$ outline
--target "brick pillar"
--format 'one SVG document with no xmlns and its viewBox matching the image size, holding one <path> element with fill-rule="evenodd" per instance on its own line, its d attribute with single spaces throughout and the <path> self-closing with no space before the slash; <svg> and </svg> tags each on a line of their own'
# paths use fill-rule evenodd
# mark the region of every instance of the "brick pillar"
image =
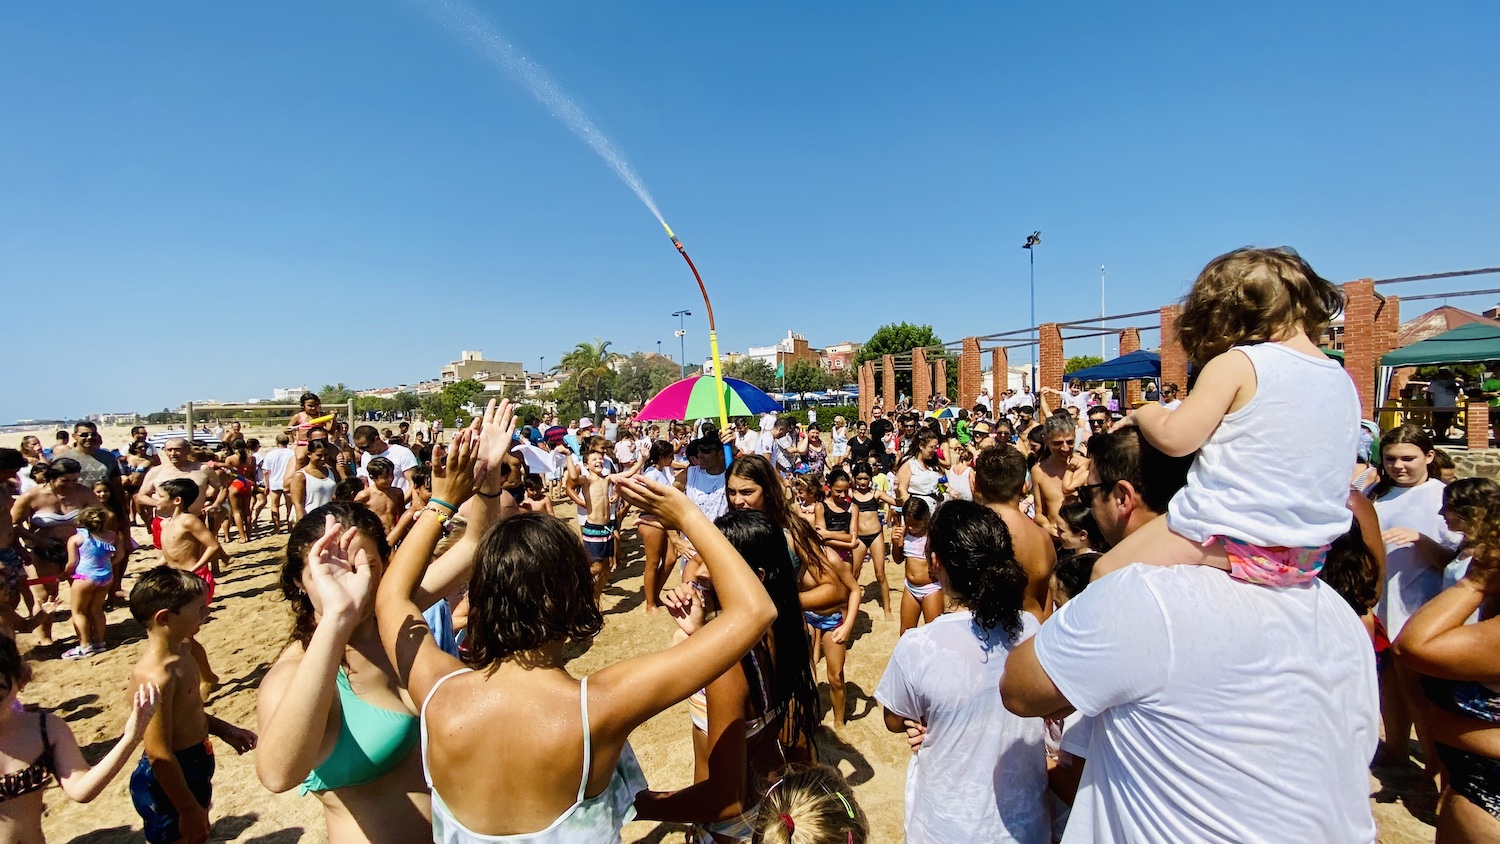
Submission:
<svg viewBox="0 0 1500 844">
<path fill-rule="evenodd" d="M 1004 391 L 1008 386 L 1008 349 L 1001 347 L 996 347 L 991 350 L 992 381 L 991 392 L 992 399 L 996 406 L 991 408 L 992 414 L 998 414 L 998 404 Z"/>
<path fill-rule="evenodd" d="M 1373 280 L 1366 278 L 1342 284 L 1346 300 L 1344 310 L 1344 368 L 1354 382 L 1360 402 L 1362 418 L 1376 420 L 1375 408 L 1379 406 L 1375 394 L 1376 377 L 1379 357 L 1376 320 L 1379 303 L 1376 297 Z"/>
<path fill-rule="evenodd" d="M 874 361 L 865 361 L 858 369 L 858 394 L 859 419 L 869 421 L 875 401 L 875 386 Z"/>
<path fill-rule="evenodd" d="M 1175 322 L 1181 312 L 1181 305 L 1169 305 L 1160 309 L 1161 366 L 1163 383 L 1173 383 L 1179 386 L 1180 392 L 1179 397 L 1185 397 L 1187 393 L 1187 363 L 1186 354 L 1176 339 Z"/>
<path fill-rule="evenodd" d="M 1121 411 L 1132 409 L 1143 400 L 1142 392 L 1139 379 L 1133 379 L 1126 382 L 1120 394 Z M 1139 329 L 1133 327 L 1122 330 L 1119 335 L 1119 351 L 1121 356 L 1140 350 L 1140 336 Z"/>
<path fill-rule="evenodd" d="M 1400 313 L 1399 298 L 1391 295 L 1382 303 L 1377 302 L 1373 355 L 1375 368 L 1374 372 L 1378 375 L 1380 360 L 1383 356 L 1396 348 L 1400 325 Z M 1381 396 L 1375 395 L 1375 408 L 1389 403 L 1389 396 Z"/>
<path fill-rule="evenodd" d="M 882 369 L 882 404 L 887 413 L 892 412 L 897 402 L 896 376 L 894 356 L 890 354 L 882 355 L 881 363 Z"/>
<path fill-rule="evenodd" d="M 974 406 L 981 388 L 982 376 L 982 355 L 979 338 L 975 337 L 968 337 L 963 340 L 962 350 L 959 365 L 959 385 L 958 406 L 964 408 L 970 408 Z"/>
<path fill-rule="evenodd" d="M 932 374 L 926 351 L 920 348 L 914 348 L 911 352 L 912 380 L 912 391 L 911 404 L 918 412 L 925 411 L 927 401 L 932 395 Z"/>
<path fill-rule="evenodd" d="M 1062 390 L 1065 365 L 1066 361 L 1064 355 L 1060 326 L 1056 323 L 1044 323 L 1038 328 L 1039 336 L 1038 363 L 1039 371 L 1035 387 L 1050 387 Z"/>
<path fill-rule="evenodd" d="M 933 391 L 935 395 L 942 397 L 953 398 L 948 396 L 947 383 L 947 360 L 946 356 L 940 356 L 935 358 L 933 365 Z"/>
<path fill-rule="evenodd" d="M 1468 399 L 1465 409 L 1467 448 L 1472 452 L 1489 448 L 1489 414 L 1488 401 L 1481 399 Z"/>
</svg>

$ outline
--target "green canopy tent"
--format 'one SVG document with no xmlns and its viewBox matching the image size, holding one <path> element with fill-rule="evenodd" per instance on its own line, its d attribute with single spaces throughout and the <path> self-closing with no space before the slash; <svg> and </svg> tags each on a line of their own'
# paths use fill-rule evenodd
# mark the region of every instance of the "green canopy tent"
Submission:
<svg viewBox="0 0 1500 844">
<path fill-rule="evenodd" d="M 1500 360 L 1500 325 L 1475 321 L 1393 351 L 1381 357 L 1377 396 L 1388 396 L 1394 369 L 1404 367 L 1482 363 Z"/>
</svg>

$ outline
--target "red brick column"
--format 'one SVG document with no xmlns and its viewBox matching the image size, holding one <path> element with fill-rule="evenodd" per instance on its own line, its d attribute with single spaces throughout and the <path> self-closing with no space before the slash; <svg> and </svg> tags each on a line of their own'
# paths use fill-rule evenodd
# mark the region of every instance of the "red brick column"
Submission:
<svg viewBox="0 0 1500 844">
<path fill-rule="evenodd" d="M 1465 410 L 1467 447 L 1471 452 L 1489 448 L 1489 437 L 1488 432 L 1489 424 L 1488 401 L 1481 399 L 1468 399 Z"/>
<path fill-rule="evenodd" d="M 925 349 L 915 348 L 911 352 L 912 380 L 912 394 L 911 401 L 913 408 L 920 412 L 925 411 L 927 401 L 932 395 L 932 373 Z"/>
<path fill-rule="evenodd" d="M 1036 387 L 1051 387 L 1055 389 L 1062 389 L 1066 361 L 1064 355 L 1060 326 L 1056 323 L 1044 323 L 1038 328 L 1039 336 L 1038 362 L 1039 371 Z"/>
<path fill-rule="evenodd" d="M 865 361 L 858 369 L 858 394 L 859 419 L 868 421 L 875 402 L 875 386 L 874 361 Z"/>
<path fill-rule="evenodd" d="M 962 350 L 959 365 L 959 385 L 958 406 L 962 408 L 971 408 L 975 403 L 981 388 L 982 376 L 982 355 L 979 338 L 975 337 L 968 337 L 963 340 Z"/>
<path fill-rule="evenodd" d="M 993 414 L 998 413 L 998 403 L 1001 399 L 1004 390 L 1008 388 L 1008 349 L 1001 347 L 996 347 L 991 350 L 992 383 L 991 388 L 992 405 L 990 409 Z"/>
<path fill-rule="evenodd" d="M 1187 393 L 1187 363 L 1186 354 L 1177 340 L 1175 329 L 1175 322 L 1181 312 L 1181 305 L 1169 305 L 1160 309 L 1160 331 L 1161 345 L 1160 349 L 1162 376 L 1162 383 L 1175 383 L 1180 389 L 1179 397 L 1184 397 Z"/>
<path fill-rule="evenodd" d="M 1123 390 L 1119 395 L 1122 411 L 1130 409 L 1142 401 L 1142 392 L 1138 378 L 1126 382 Z M 1133 327 L 1122 330 L 1119 335 L 1119 351 L 1121 356 L 1140 350 L 1140 336 L 1139 329 Z"/>
<path fill-rule="evenodd" d="M 1375 339 L 1373 352 L 1374 364 L 1374 373 L 1378 376 L 1380 360 L 1384 355 L 1397 348 L 1397 339 L 1400 327 L 1400 312 L 1399 297 L 1390 296 L 1382 303 L 1377 302 Z M 1374 395 L 1375 407 L 1383 406 L 1388 403 L 1389 396 Z"/>
<path fill-rule="evenodd" d="M 933 380 L 932 385 L 934 394 L 940 397 L 952 398 L 947 392 L 947 360 L 945 356 L 939 356 L 933 360 Z"/>
<path fill-rule="evenodd" d="M 887 413 L 893 411 L 898 397 L 896 386 L 894 355 L 887 354 L 882 356 L 881 364 L 882 368 L 882 404 Z"/>
<path fill-rule="evenodd" d="M 1375 392 L 1376 377 L 1379 356 L 1376 319 L 1379 302 L 1376 297 L 1373 280 L 1366 278 L 1342 284 L 1346 299 L 1344 311 L 1344 336 L 1345 370 L 1354 382 L 1360 402 L 1362 418 L 1376 419 L 1375 408 L 1379 406 Z"/>
</svg>

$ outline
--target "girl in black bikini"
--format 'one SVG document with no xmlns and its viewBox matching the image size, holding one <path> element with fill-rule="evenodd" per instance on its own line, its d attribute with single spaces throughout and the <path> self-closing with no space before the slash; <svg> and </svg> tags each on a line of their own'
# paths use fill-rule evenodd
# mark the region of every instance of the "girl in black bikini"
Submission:
<svg viewBox="0 0 1500 844">
<path fill-rule="evenodd" d="M 136 694 L 121 738 L 96 766 L 89 767 L 68 724 L 57 715 L 18 706 L 17 697 L 32 676 L 13 639 L 0 637 L 0 756 L 0 804 L 0 816 L 4 816 L 7 840 L 45 841 L 41 820 L 43 811 L 42 792 L 54 777 L 68 798 L 84 804 L 95 799 L 131 759 L 159 702 L 159 692 L 155 686 L 145 685 Z"/>
<path fill-rule="evenodd" d="M 891 621 L 890 597 L 885 574 L 886 550 L 879 511 L 881 504 L 896 508 L 896 501 L 888 493 L 871 488 L 873 475 L 866 464 L 856 467 L 853 477 L 854 489 L 850 496 L 851 505 L 856 515 L 854 528 L 856 539 L 853 545 L 853 575 L 858 580 L 866 555 L 872 559 L 877 587 L 877 599 L 886 621 Z"/>
<path fill-rule="evenodd" d="M 828 475 L 828 494 L 819 504 L 814 514 L 814 527 L 824 545 L 835 550 L 846 562 L 851 560 L 854 548 L 858 544 L 853 532 L 853 517 L 849 497 L 851 482 L 848 473 L 841 469 L 834 469 Z"/>
</svg>

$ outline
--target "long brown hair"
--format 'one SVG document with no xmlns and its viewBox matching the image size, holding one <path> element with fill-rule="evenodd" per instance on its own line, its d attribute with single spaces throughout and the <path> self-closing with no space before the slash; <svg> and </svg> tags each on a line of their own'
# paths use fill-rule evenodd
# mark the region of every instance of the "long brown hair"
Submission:
<svg viewBox="0 0 1500 844">
<path fill-rule="evenodd" d="M 1391 446 L 1401 444 L 1408 444 L 1416 446 L 1424 453 L 1430 453 L 1434 451 L 1432 439 L 1420 426 L 1412 423 L 1405 423 L 1386 432 L 1381 438 L 1378 451 L 1379 481 L 1368 491 L 1368 497 L 1372 500 L 1377 500 L 1391 490 L 1395 485 L 1386 473 L 1384 467 L 1384 451 Z"/>
<path fill-rule="evenodd" d="M 1175 326 L 1176 337 L 1190 360 L 1202 365 L 1233 346 L 1271 341 L 1288 332 L 1305 333 L 1314 342 L 1345 303 L 1341 289 L 1317 274 L 1297 252 L 1289 247 L 1265 248 L 1245 247 L 1216 257 L 1202 270 L 1185 299 Z"/>
<path fill-rule="evenodd" d="M 792 511 L 789 501 L 776 473 L 767 458 L 759 454 L 738 456 L 729 467 L 727 477 L 745 479 L 761 488 L 764 512 L 776 526 L 791 535 L 793 549 L 802 562 L 821 571 L 826 565 L 823 546 L 811 524 Z"/>
</svg>

